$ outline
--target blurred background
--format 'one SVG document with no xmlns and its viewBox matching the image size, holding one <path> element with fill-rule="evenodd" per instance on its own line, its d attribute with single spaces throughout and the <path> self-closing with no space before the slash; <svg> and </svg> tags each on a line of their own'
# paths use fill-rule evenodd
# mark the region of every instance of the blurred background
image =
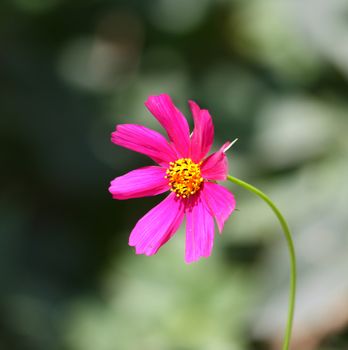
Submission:
<svg viewBox="0 0 348 350">
<path fill-rule="evenodd" d="M 110 144 L 110 134 L 117 123 L 138 123 L 161 130 L 142 104 L 150 94 L 169 93 L 179 108 L 191 119 L 186 100 L 193 99 L 212 113 L 215 125 L 215 147 L 238 136 L 239 142 L 229 151 L 230 173 L 263 189 L 281 208 L 293 231 L 299 262 L 299 286 L 292 350 L 327 350 L 348 349 L 348 234 L 348 170 L 348 2 L 344 0 L 152 0 L 0 0 L 0 131 L 1 165 L 0 222 L 0 350 L 246 350 L 279 349 L 286 316 L 289 272 L 287 250 L 279 225 L 270 210 L 258 198 L 231 184 L 226 185 L 235 193 L 238 209 L 230 218 L 221 237 L 217 235 L 212 257 L 191 265 L 184 264 L 184 233 L 183 229 L 153 257 L 136 256 L 128 244 L 128 236 L 136 221 L 163 197 L 118 201 L 112 200 L 107 190 L 110 180 L 132 169 L 152 163 L 148 158 Z"/>
</svg>

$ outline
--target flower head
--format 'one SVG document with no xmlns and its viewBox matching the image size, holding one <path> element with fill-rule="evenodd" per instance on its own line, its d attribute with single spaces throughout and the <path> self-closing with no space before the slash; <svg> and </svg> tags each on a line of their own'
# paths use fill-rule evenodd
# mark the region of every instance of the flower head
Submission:
<svg viewBox="0 0 348 350">
<path fill-rule="evenodd" d="M 214 217 L 221 234 L 225 222 L 235 208 L 235 199 L 229 191 L 215 182 L 219 180 L 225 180 L 228 172 L 228 163 L 225 152 L 230 146 L 232 142 L 227 142 L 216 152 L 206 157 L 212 145 L 214 136 L 214 129 L 211 116 L 207 110 L 202 109 L 193 101 L 189 102 L 194 121 L 194 129 L 191 136 L 187 120 L 181 112 L 177 109 L 168 95 L 163 94 L 158 96 L 150 96 L 145 105 L 167 132 L 169 140 L 157 132 L 140 125 L 130 124 L 117 125 L 115 130 L 112 134 L 112 142 L 118 145 L 146 155 L 156 162 L 157 166 L 149 166 L 134 170 L 122 176 L 115 178 L 108 189 L 115 199 L 126 199 L 157 195 L 168 191 L 172 191 L 167 197 L 138 221 L 131 233 L 128 244 L 135 247 L 136 254 L 152 255 L 175 234 L 186 215 L 186 240 L 185 261 L 189 263 L 210 255 L 212 250 L 214 237 Z"/>
</svg>

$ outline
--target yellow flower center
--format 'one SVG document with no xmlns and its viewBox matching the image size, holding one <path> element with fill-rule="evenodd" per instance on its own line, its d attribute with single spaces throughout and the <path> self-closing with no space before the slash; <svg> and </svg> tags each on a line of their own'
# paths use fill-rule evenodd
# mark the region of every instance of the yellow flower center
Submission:
<svg viewBox="0 0 348 350">
<path fill-rule="evenodd" d="M 200 168 L 202 162 L 197 164 L 193 162 L 190 158 L 181 158 L 174 162 L 170 162 L 170 168 L 166 171 L 167 175 L 165 176 L 169 181 L 169 186 L 171 187 L 171 191 L 176 193 L 176 196 L 179 197 L 186 198 L 196 193 L 200 188 L 203 181 Z"/>
</svg>

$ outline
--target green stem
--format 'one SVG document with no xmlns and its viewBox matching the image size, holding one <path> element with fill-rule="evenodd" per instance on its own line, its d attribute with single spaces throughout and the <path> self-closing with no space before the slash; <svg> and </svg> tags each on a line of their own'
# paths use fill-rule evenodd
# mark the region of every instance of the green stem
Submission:
<svg viewBox="0 0 348 350">
<path fill-rule="evenodd" d="M 273 211 L 277 217 L 279 221 L 284 232 L 288 247 L 290 258 L 290 283 L 289 298 L 288 315 L 284 338 L 282 350 L 288 350 L 291 338 L 292 327 L 294 314 L 296 291 L 296 281 L 297 277 L 296 268 L 296 260 L 294 246 L 290 231 L 287 223 L 285 219 L 279 210 L 275 205 L 270 198 L 261 191 L 253 186 L 243 181 L 232 176 L 228 175 L 228 180 L 252 192 L 264 200 L 270 207 Z"/>
</svg>

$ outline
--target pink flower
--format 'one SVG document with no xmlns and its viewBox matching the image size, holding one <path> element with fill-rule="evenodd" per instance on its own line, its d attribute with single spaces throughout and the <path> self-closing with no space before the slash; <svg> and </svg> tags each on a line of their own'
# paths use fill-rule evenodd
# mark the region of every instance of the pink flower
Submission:
<svg viewBox="0 0 348 350">
<path fill-rule="evenodd" d="M 168 95 L 163 94 L 158 96 L 150 96 L 144 104 L 164 128 L 168 134 L 169 140 L 157 132 L 140 125 L 128 124 L 117 125 L 116 129 L 112 134 L 112 142 L 118 145 L 146 155 L 156 162 L 157 166 L 148 166 L 134 170 L 113 180 L 109 188 L 113 198 L 122 200 L 126 199 L 157 195 L 170 190 L 170 194 L 138 221 L 131 233 L 128 244 L 135 247 L 136 254 L 152 255 L 175 234 L 186 215 L 186 241 L 185 262 L 190 263 L 196 261 L 202 257 L 209 257 L 212 251 L 214 236 L 214 217 L 221 234 L 225 222 L 235 208 L 235 199 L 229 191 L 216 183 L 216 180 L 225 180 L 228 172 L 228 162 L 225 152 L 232 143 L 226 142 L 220 150 L 206 157 L 213 143 L 214 129 L 211 116 L 207 110 L 201 109 L 194 101 L 188 101 L 194 120 L 194 129 L 190 137 L 189 124 L 182 113 L 177 109 Z"/>
</svg>

